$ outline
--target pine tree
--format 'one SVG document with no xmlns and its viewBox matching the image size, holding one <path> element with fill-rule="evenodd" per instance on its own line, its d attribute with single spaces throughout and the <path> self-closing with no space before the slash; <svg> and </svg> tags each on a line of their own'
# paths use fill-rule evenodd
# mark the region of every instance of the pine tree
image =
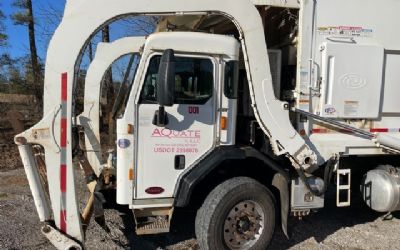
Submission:
<svg viewBox="0 0 400 250">
<path fill-rule="evenodd" d="M 38 57 L 35 36 L 35 21 L 33 11 L 32 0 L 14 0 L 13 6 L 20 9 L 12 15 L 13 22 L 17 25 L 23 25 L 28 27 L 29 37 L 30 55 L 30 59 L 32 70 L 33 77 L 35 85 L 40 85 L 42 81 L 41 70 Z M 42 94 L 40 93 L 36 93 L 37 95 Z"/>
</svg>

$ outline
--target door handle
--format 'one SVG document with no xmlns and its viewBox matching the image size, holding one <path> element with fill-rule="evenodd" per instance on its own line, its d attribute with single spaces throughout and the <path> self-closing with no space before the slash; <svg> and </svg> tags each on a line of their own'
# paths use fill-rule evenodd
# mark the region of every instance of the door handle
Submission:
<svg viewBox="0 0 400 250">
<path fill-rule="evenodd" d="M 175 164 L 175 169 L 178 170 L 183 170 L 185 167 L 185 155 L 175 155 L 174 166 Z"/>
</svg>

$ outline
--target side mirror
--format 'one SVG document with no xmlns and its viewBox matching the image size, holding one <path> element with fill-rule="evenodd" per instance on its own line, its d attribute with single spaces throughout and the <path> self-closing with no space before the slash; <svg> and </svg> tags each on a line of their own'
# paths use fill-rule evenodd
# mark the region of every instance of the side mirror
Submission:
<svg viewBox="0 0 400 250">
<path fill-rule="evenodd" d="M 152 124 L 161 127 L 167 126 L 168 122 L 168 117 L 164 107 L 167 106 L 171 106 L 174 104 L 175 82 L 175 59 L 174 52 L 171 48 L 164 51 L 164 52 L 161 58 L 157 78 L 157 101 L 160 106 L 158 110 L 155 112 Z"/>
<path fill-rule="evenodd" d="M 174 52 L 171 48 L 164 51 L 164 52 L 161 58 L 157 78 L 157 100 L 160 106 L 172 106 L 174 102 L 175 82 L 175 59 Z"/>
</svg>

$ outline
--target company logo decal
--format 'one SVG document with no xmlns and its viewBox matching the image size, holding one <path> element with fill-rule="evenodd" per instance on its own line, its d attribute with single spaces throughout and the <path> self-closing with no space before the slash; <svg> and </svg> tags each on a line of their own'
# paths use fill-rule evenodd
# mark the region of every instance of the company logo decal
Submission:
<svg viewBox="0 0 400 250">
<path fill-rule="evenodd" d="M 179 131 L 167 129 L 163 129 L 155 128 L 152 133 L 151 136 L 152 137 L 161 137 L 173 139 L 175 138 L 186 139 L 199 139 L 201 136 L 201 131 L 199 130 L 187 130 Z"/>
<path fill-rule="evenodd" d="M 325 108 L 324 112 L 326 113 L 324 114 L 331 115 L 332 115 L 336 113 L 336 109 L 333 107 L 328 107 L 326 108 Z"/>
<path fill-rule="evenodd" d="M 343 87 L 347 89 L 359 89 L 365 87 L 367 84 L 367 80 L 361 76 L 357 74 L 344 74 L 340 79 L 340 81 Z"/>
<path fill-rule="evenodd" d="M 154 143 L 153 152 L 157 153 L 190 154 L 194 154 L 199 152 L 199 146 L 201 142 L 201 130 L 191 130 L 175 131 L 175 130 L 155 128 L 152 133 L 150 137 L 160 139 L 166 138 L 166 140 L 158 140 Z"/>
</svg>

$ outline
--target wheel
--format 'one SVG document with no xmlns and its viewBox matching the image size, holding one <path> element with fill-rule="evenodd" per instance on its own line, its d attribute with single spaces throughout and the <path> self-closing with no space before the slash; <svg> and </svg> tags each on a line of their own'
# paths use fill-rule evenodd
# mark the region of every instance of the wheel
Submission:
<svg viewBox="0 0 400 250">
<path fill-rule="evenodd" d="M 201 249 L 205 250 L 240 249 L 265 250 L 271 241 L 275 226 L 275 201 L 273 196 L 267 188 L 253 179 L 245 177 L 237 177 L 226 181 L 219 185 L 208 195 L 203 204 L 197 213 L 195 225 L 196 236 Z"/>
</svg>

